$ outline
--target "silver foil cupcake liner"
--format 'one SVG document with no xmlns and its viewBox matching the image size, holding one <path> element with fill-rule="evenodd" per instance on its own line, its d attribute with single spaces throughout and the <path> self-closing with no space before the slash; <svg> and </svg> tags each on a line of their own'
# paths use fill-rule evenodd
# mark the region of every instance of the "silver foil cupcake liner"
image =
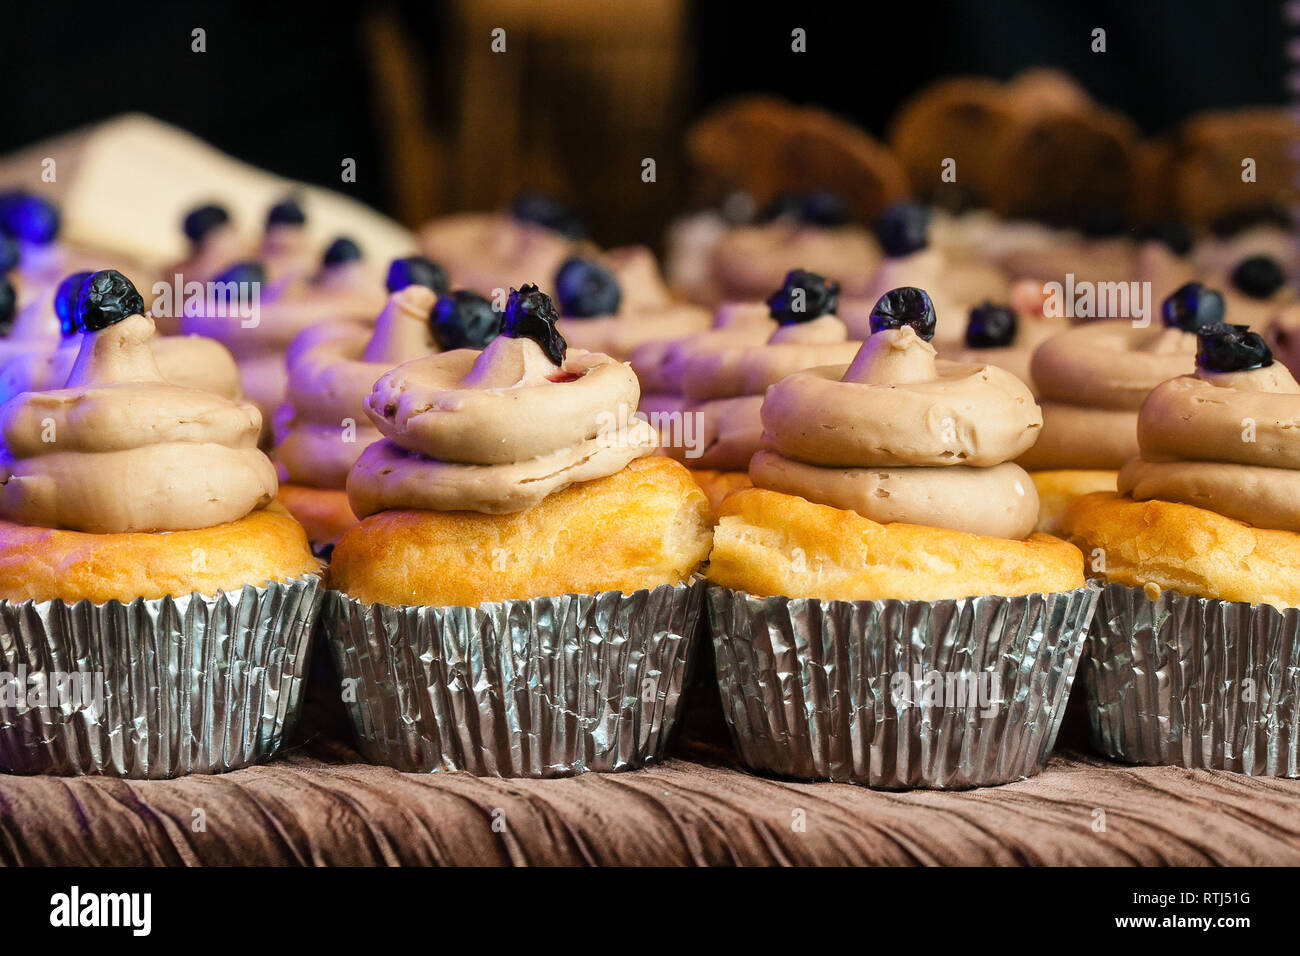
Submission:
<svg viewBox="0 0 1300 956">
<path fill-rule="evenodd" d="M 1070 592 L 930 601 L 826 601 L 780 597 L 760 598 L 716 586 L 709 588 L 708 601 L 718 680 L 726 719 L 743 762 L 754 770 L 795 778 L 849 782 L 881 789 L 957 789 L 1000 784 L 1033 776 L 1043 768 L 1053 748 L 1099 589 L 1091 585 Z"/>
<path fill-rule="evenodd" d="M 1095 622 L 1081 666 L 1087 694 L 1093 748 L 1120 762 L 1225 770 L 1254 775 L 1300 777 L 1300 610 L 1209 599 L 1166 591 L 1152 602 L 1141 589 L 1111 582 L 1102 590 Z"/>
<path fill-rule="evenodd" d="M 227 593 L 117 602 L 0 602 L 0 771 L 65 775 L 98 774 L 125 778 L 152 779 L 234 770 L 274 755 L 291 731 L 297 717 L 322 588 L 317 574 Z"/>
<path fill-rule="evenodd" d="M 616 591 L 496 602 L 470 607 L 368 605 L 335 591 L 328 592 L 325 628 L 360 751 L 370 761 L 409 771 L 465 770 L 480 776 L 545 777 L 634 769 L 662 756 L 681 709 L 682 693 L 689 677 L 704 585 L 702 580 L 624 594 Z"/>
</svg>

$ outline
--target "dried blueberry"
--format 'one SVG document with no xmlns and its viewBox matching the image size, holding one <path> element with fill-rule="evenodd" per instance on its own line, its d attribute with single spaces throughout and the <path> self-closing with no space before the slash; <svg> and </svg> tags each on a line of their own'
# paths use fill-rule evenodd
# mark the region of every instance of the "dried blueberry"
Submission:
<svg viewBox="0 0 1300 956">
<path fill-rule="evenodd" d="M 190 210 L 183 219 L 182 226 L 185 235 L 193 243 L 198 243 L 213 230 L 230 222 L 230 216 L 226 208 L 218 204 L 204 204 Z"/>
<path fill-rule="evenodd" d="M 390 265 L 386 281 L 386 287 L 389 292 L 395 292 L 413 285 L 423 286 L 431 289 L 441 297 L 449 292 L 449 280 L 445 271 L 440 265 L 425 257 L 417 255 L 394 259 Z"/>
<path fill-rule="evenodd" d="M 53 307 L 60 324 L 61 333 L 65 338 L 79 331 L 76 320 L 76 305 L 81 288 L 94 273 L 84 271 L 70 274 L 60 281 L 53 296 Z"/>
<path fill-rule="evenodd" d="M 1292 216 L 1285 208 L 1273 203 L 1265 203 L 1256 205 L 1241 207 L 1219 215 L 1211 222 L 1211 230 L 1218 238 L 1229 238 L 1248 229 L 1259 227 L 1291 229 L 1293 224 Z"/>
<path fill-rule="evenodd" d="M 771 316 L 782 326 L 810 321 L 824 315 L 833 314 L 838 307 L 840 284 L 808 270 L 796 269 L 787 273 L 782 286 L 766 300 Z"/>
<path fill-rule="evenodd" d="M 502 320 L 501 335 L 512 338 L 526 337 L 536 342 L 555 365 L 562 365 L 567 352 L 567 343 L 556 327 L 556 323 L 560 318 L 551 299 L 533 284 L 525 284 L 518 291 L 512 288 Z"/>
<path fill-rule="evenodd" d="M 144 312 L 143 299 L 131 281 L 119 272 L 111 269 L 93 273 L 82 285 L 77 297 L 74 313 L 76 330 L 91 332 L 106 328 L 129 317 Z"/>
<path fill-rule="evenodd" d="M 16 242 L 6 234 L 0 232 L 0 274 L 8 272 L 17 266 L 20 260 L 20 251 Z"/>
<path fill-rule="evenodd" d="M 1162 320 L 1166 326 L 1194 332 L 1203 327 L 1221 323 L 1225 314 L 1224 300 L 1220 293 L 1198 282 L 1189 282 L 1179 288 L 1164 300 L 1161 310 Z"/>
<path fill-rule="evenodd" d="M 923 249 L 928 245 L 929 212 L 923 205 L 909 202 L 899 202 L 887 207 L 876 224 L 876 235 L 886 254 L 891 257 L 901 257 Z"/>
<path fill-rule="evenodd" d="M 1215 372 L 1234 372 L 1266 367 L 1273 363 L 1272 353 L 1264 339 L 1245 325 L 1219 324 L 1198 329 L 1199 342 L 1196 360 L 1198 367 Z"/>
<path fill-rule="evenodd" d="M 60 212 L 54 204 L 45 198 L 29 194 L 21 193 L 6 198 L 0 208 L 3 212 L 3 231 L 15 238 L 34 245 L 45 245 L 54 241 L 58 234 L 60 226 Z"/>
<path fill-rule="evenodd" d="M 501 314 L 494 310 L 490 301 L 483 296 L 470 290 L 456 290 L 437 299 L 431 312 L 429 321 L 433 336 L 439 347 L 444 350 L 467 348 L 482 349 L 501 333 Z"/>
<path fill-rule="evenodd" d="M 264 265 L 257 261 L 244 261 L 229 266 L 212 281 L 216 283 L 259 284 L 266 282 L 266 273 Z"/>
<path fill-rule="evenodd" d="M 564 316 L 581 318 L 616 314 L 621 302 L 621 291 L 618 281 L 613 272 L 596 261 L 573 256 L 561 265 L 555 276 L 555 283 L 560 310 Z"/>
<path fill-rule="evenodd" d="M 322 267 L 327 268 L 351 262 L 360 261 L 363 257 L 360 246 L 350 238 L 343 235 L 333 240 L 324 252 L 322 259 Z"/>
<path fill-rule="evenodd" d="M 1255 255 L 1242 260 L 1232 271 L 1231 280 L 1234 286 L 1244 294 L 1252 298 L 1261 299 L 1269 298 L 1285 281 L 1285 275 L 1279 263 L 1269 255 Z"/>
<path fill-rule="evenodd" d="M 306 215 L 295 197 L 286 197 L 273 205 L 268 212 L 266 220 L 266 226 L 286 225 L 301 226 L 306 223 Z"/>
<path fill-rule="evenodd" d="M 870 315 L 870 328 L 873 333 L 888 329 L 894 329 L 909 325 L 923 340 L 930 341 L 935 334 L 936 317 L 930 297 L 924 290 L 912 287 L 900 287 L 885 293 L 876 303 Z"/>
<path fill-rule="evenodd" d="M 1186 256 L 1191 250 L 1194 242 L 1194 238 L 1189 228 L 1182 222 L 1175 220 L 1165 220 L 1146 232 L 1145 237 L 1160 242 L 1175 255 L 1179 257 Z"/>
<path fill-rule="evenodd" d="M 827 189 L 782 194 L 769 205 L 760 218 L 763 222 L 781 218 L 790 218 L 804 224 L 828 227 L 842 226 L 851 220 L 850 208 L 839 194 Z"/>
<path fill-rule="evenodd" d="M 1009 347 L 1013 344 L 1018 326 L 1018 319 L 1014 310 L 1007 306 L 986 302 L 971 309 L 965 333 L 965 340 L 968 348 L 977 349 Z"/>
</svg>

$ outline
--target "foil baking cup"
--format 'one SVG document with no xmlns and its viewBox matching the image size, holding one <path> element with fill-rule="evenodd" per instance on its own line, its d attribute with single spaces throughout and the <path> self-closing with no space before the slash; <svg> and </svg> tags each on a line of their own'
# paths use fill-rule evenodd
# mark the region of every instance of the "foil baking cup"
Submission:
<svg viewBox="0 0 1300 956">
<path fill-rule="evenodd" d="M 230 771 L 274 755 L 290 732 L 297 717 L 322 590 L 317 574 L 292 580 L 208 596 L 197 594 L 129 602 L 0 602 L 0 771 L 65 775 L 98 774 L 123 778 L 152 779 Z"/>
<path fill-rule="evenodd" d="M 633 769 L 662 757 L 677 718 L 693 660 L 694 636 L 705 586 L 701 580 L 624 594 L 616 591 L 496 602 L 473 607 L 368 605 L 333 590 L 326 595 L 325 628 L 360 751 L 370 761 L 409 771 L 465 770 L 480 776 L 549 777 Z"/>
<path fill-rule="evenodd" d="M 1260 776 L 1300 777 L 1300 610 L 1209 599 L 1164 590 L 1154 602 L 1140 589 L 1111 582 L 1102 590 L 1095 622 L 1081 666 L 1087 693 L 1093 748 L 1120 762 L 1224 770 Z"/>
<path fill-rule="evenodd" d="M 719 687 L 728 726 L 743 763 L 755 770 L 793 778 L 848 782 L 881 789 L 958 789 L 1000 784 L 1030 777 L 1043 769 L 1053 747 L 1099 590 L 1094 584 L 1069 592 L 929 601 L 830 601 L 754 596 L 711 585 L 707 596 Z"/>
</svg>

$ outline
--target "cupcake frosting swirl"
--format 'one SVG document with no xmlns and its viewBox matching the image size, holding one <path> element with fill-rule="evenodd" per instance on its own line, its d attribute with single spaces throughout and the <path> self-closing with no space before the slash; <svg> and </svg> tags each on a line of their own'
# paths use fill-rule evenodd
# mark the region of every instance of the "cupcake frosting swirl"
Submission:
<svg viewBox="0 0 1300 956">
<path fill-rule="evenodd" d="M 151 349 L 154 321 L 138 313 L 84 337 L 65 389 L 20 394 L 0 408 L 0 429 L 6 450 L 0 475 L 0 516 L 21 524 L 96 533 L 152 532 L 198 529 L 236 520 L 269 503 L 278 491 L 274 467 L 256 447 L 261 418 L 254 406 L 164 381 Z"/>
<path fill-rule="evenodd" d="M 1140 453 L 1119 472 L 1119 491 L 1139 500 L 1162 499 L 1196 506 L 1264 528 L 1300 532 L 1300 415 L 1300 385 L 1285 367 L 1276 362 L 1261 368 L 1224 373 L 1204 369 L 1167 381 L 1153 390 L 1141 408 L 1137 431 Z"/>
<path fill-rule="evenodd" d="M 869 337 L 848 369 L 817 368 L 793 374 L 769 389 L 762 407 L 765 448 L 751 460 L 750 475 L 756 485 L 863 514 L 874 520 L 935 526 L 1006 538 L 1023 538 L 1033 530 L 1039 506 L 1031 479 L 1011 461 L 1034 444 L 1042 418 L 1027 385 L 995 366 L 949 362 L 937 358 L 935 349 L 909 326 L 878 331 Z"/>
<path fill-rule="evenodd" d="M 533 339 L 502 335 L 480 352 L 462 348 L 406 363 L 381 377 L 365 402 L 367 414 L 385 438 L 364 450 L 348 478 L 347 487 L 353 510 L 361 517 L 387 509 L 465 510 L 496 514 L 523 511 L 569 485 L 614 474 L 634 459 L 653 453 L 658 444 L 657 432 L 643 419 L 635 416 L 640 388 L 630 366 L 602 354 L 571 349 L 557 365 Z"/>
<path fill-rule="evenodd" d="M 294 345 L 289 349 L 287 398 L 293 412 L 274 456 L 285 480 L 320 488 L 344 488 L 349 470 L 365 447 L 383 437 L 366 416 L 366 400 L 373 386 L 383 374 L 398 365 L 436 351 L 427 322 L 437 294 L 431 289 L 416 284 L 392 293 L 373 330 L 360 323 L 339 324 L 336 334 L 323 335 L 314 329 L 301 350 Z"/>
</svg>

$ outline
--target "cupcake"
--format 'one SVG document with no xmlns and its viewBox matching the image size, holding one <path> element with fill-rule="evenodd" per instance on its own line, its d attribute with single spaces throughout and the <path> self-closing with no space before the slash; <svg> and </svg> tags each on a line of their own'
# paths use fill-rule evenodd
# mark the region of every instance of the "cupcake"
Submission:
<svg viewBox="0 0 1300 956">
<path fill-rule="evenodd" d="M 567 348 L 552 301 L 531 285 L 511 294 L 498 336 L 482 351 L 457 349 L 408 362 L 380 377 L 366 403 L 367 414 L 384 437 L 364 450 L 347 479 L 348 496 L 360 523 L 343 535 L 332 555 L 329 636 L 341 677 L 357 687 L 350 711 L 366 758 L 410 770 L 464 769 L 487 775 L 543 776 L 634 767 L 659 756 L 676 716 L 701 594 L 691 579 L 709 552 L 712 520 L 703 494 L 680 464 L 653 454 L 659 443 L 653 428 L 635 415 L 639 388 L 630 367 L 608 356 Z"/>
<path fill-rule="evenodd" d="M 1012 285 L 1007 305 L 984 302 L 969 311 L 962 348 L 950 347 L 943 351 L 942 357 L 956 362 L 995 365 L 1012 373 L 1036 394 L 1030 369 L 1031 357 L 1039 345 L 1069 325 L 1065 319 L 1044 315 L 1045 300 L 1041 284 L 1034 280 L 1022 280 Z"/>
<path fill-rule="evenodd" d="M 1243 326 L 1218 324 L 1200 328 L 1195 373 L 1176 377 L 1154 388 L 1141 407 L 1137 431 L 1140 451 L 1119 473 L 1118 492 L 1091 494 L 1077 501 L 1066 515 L 1064 531 L 1088 553 L 1091 570 L 1106 581 L 1084 669 L 1095 746 L 1107 756 L 1130 763 L 1172 764 L 1265 775 L 1300 776 L 1300 738 L 1295 734 L 1294 703 L 1300 693 L 1300 449 L 1295 433 L 1300 416 L 1300 384 L 1271 354 L 1262 337 Z"/>
<path fill-rule="evenodd" d="M 77 297 L 83 285 L 94 273 L 82 272 L 66 276 L 48 299 L 29 303 L 20 313 L 0 346 L 0 402 L 21 393 L 61 387 L 65 384 L 79 353 L 82 335 L 77 329 L 73 314 Z M 170 383 L 211 392 L 234 400 L 242 397 L 239 370 L 231 353 L 217 341 L 197 335 L 156 335 L 149 344 L 161 374 Z"/>
<path fill-rule="evenodd" d="M 951 261 L 936 247 L 929 243 L 929 213 L 924 207 L 911 203 L 898 203 L 886 209 L 877 224 L 877 238 L 885 254 L 862 298 L 862 306 L 845 317 L 855 338 L 862 338 L 869 334 L 871 309 L 879 298 L 893 288 L 909 286 L 931 289 L 937 314 L 950 315 L 965 315 L 971 307 L 985 300 L 1005 301 L 1008 293 L 1007 281 L 997 268 L 976 262 L 959 263 Z M 950 337 L 940 342 L 939 347 L 960 342 L 961 326 L 953 322 Z"/>
<path fill-rule="evenodd" d="M 316 329 L 308 329 L 309 342 L 291 344 L 288 355 L 288 410 L 274 455 L 282 480 L 281 501 L 305 527 L 317 552 L 332 546 L 357 520 L 349 505 L 346 488 L 348 474 L 363 450 L 383 436 L 368 419 L 364 405 L 376 380 L 393 367 L 443 349 L 482 348 L 496 333 L 500 318 L 487 300 L 473 292 L 440 290 L 424 283 L 446 281 L 444 276 L 411 268 L 411 262 L 432 265 L 425 259 L 395 261 L 389 284 L 394 289 L 373 328 L 353 323 L 325 337 Z"/>
<path fill-rule="evenodd" d="M 316 262 L 316 255 L 307 226 L 307 217 L 297 197 L 288 196 L 273 204 L 267 212 L 262 239 L 255 258 L 263 264 L 269 278 L 274 281 L 299 279 L 310 275 Z"/>
<path fill-rule="evenodd" d="M 1026 385 L 1001 368 L 939 360 L 932 344 L 936 315 L 926 292 L 902 287 L 885 295 L 874 311 L 873 330 L 848 368 L 814 368 L 787 376 L 768 390 L 761 409 L 764 446 L 748 467 L 754 486 L 724 500 L 709 565 L 709 609 L 724 709 L 743 760 L 752 768 L 794 777 L 848 781 L 886 788 L 978 786 L 1019 779 L 1041 770 L 1051 750 L 1096 595 L 1085 584 L 1079 549 L 1035 531 L 1038 505 L 1032 481 L 1013 461 L 1034 443 L 1042 420 Z"/>
<path fill-rule="evenodd" d="M 294 722 L 317 599 L 317 570 L 301 526 L 273 503 L 277 488 L 274 467 L 255 445 L 261 425 L 256 407 L 165 381 L 150 349 L 155 329 L 135 288 L 119 272 L 98 272 L 80 288 L 74 316 L 83 339 L 65 388 L 17 395 L 0 409 L 5 454 L 0 484 L 0 628 L 15 639 L 0 643 L 0 670 L 64 676 L 94 693 L 50 707 L 0 703 L 0 766 L 18 772 L 99 773 L 138 778 L 230 770 L 275 753 Z"/>
<path fill-rule="evenodd" d="M 714 246 L 712 266 L 723 298 L 742 300 L 762 297 L 779 285 L 787 271 L 800 267 L 825 275 L 836 276 L 849 296 L 865 294 L 881 252 L 865 227 L 851 221 L 848 208 L 833 194 L 815 192 L 790 194 L 779 198 L 768 212 L 767 222 L 732 229 Z"/>
<path fill-rule="evenodd" d="M 602 353 L 626 361 L 637 347 L 650 342 L 674 340 L 709 328 L 712 318 L 708 311 L 697 306 L 674 303 L 660 275 L 652 253 L 642 246 L 609 251 L 598 257 L 572 256 L 561 265 L 555 276 L 556 301 L 561 313 L 558 330 L 573 347 Z"/>
<path fill-rule="evenodd" d="M 444 265 L 453 284 L 491 296 L 498 290 L 508 289 L 521 275 L 544 276 L 549 282 L 567 258 L 582 251 L 586 228 L 575 211 L 557 199 L 536 192 L 524 192 L 515 196 L 505 213 L 464 213 L 445 217 L 425 225 L 420 232 L 420 246 L 426 256 Z"/>
<path fill-rule="evenodd" d="M 788 374 L 815 366 L 847 363 L 857 354 L 859 342 L 850 340 L 847 326 L 838 316 L 839 284 L 807 270 L 791 270 L 781 287 L 768 300 L 769 314 L 778 325 L 763 345 L 730 345 L 689 354 L 682 372 L 683 393 L 686 400 L 684 414 L 693 418 L 695 435 L 692 442 L 669 442 L 666 452 L 694 469 L 725 472 L 745 472 L 752 456 L 761 446 L 762 425 L 759 414 L 765 390 Z"/>
<path fill-rule="evenodd" d="M 363 261 L 361 252 L 354 241 L 341 236 L 327 247 L 318 270 L 309 278 L 296 277 L 295 268 L 282 261 L 274 265 L 251 261 L 233 264 L 208 284 L 207 295 L 199 301 L 187 300 L 180 331 L 210 337 L 226 345 L 238 362 L 244 393 L 257 405 L 263 416 L 263 444 L 270 444 L 273 416 L 284 400 L 287 383 L 285 356 L 289 343 L 308 326 L 348 320 L 370 323 L 383 307 L 385 300 L 383 285 Z"/>
<path fill-rule="evenodd" d="M 1068 329 L 1049 338 L 1032 355 L 1031 372 L 1041 398 L 1044 428 L 1038 442 L 1021 457 L 1020 464 L 1032 472 L 1041 499 L 1040 530 L 1057 533 L 1066 509 L 1076 498 L 1094 491 L 1114 490 L 1117 471 L 1138 452 L 1137 425 L 1139 407 L 1154 387 L 1193 368 L 1197 345 L 1196 328 L 1223 320 L 1223 296 L 1199 283 L 1188 283 L 1163 302 L 1160 322 L 1143 324 L 1120 319 L 1098 321 Z"/>
</svg>

